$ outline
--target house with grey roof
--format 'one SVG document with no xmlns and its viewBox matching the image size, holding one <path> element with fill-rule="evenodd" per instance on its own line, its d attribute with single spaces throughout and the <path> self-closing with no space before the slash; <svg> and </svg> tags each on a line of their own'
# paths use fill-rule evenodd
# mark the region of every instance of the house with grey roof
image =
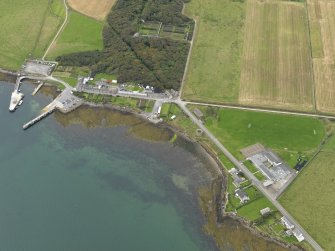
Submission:
<svg viewBox="0 0 335 251">
<path fill-rule="evenodd" d="M 282 224 L 288 229 L 291 230 L 295 227 L 284 215 L 281 219 Z"/>
<path fill-rule="evenodd" d="M 245 203 L 249 201 L 250 199 L 249 197 L 243 189 L 238 189 L 236 190 L 235 191 L 235 196 L 240 199 L 241 204 L 242 203 Z"/>
<path fill-rule="evenodd" d="M 297 228 L 294 228 L 292 231 L 293 234 L 299 242 L 303 241 L 305 239 L 302 233 L 301 234 L 301 230 L 300 232 Z"/>
</svg>

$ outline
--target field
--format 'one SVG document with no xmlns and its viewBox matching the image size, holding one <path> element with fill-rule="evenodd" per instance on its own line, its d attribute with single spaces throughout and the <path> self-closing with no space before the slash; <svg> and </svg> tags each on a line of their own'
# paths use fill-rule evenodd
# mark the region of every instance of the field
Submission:
<svg viewBox="0 0 335 251">
<path fill-rule="evenodd" d="M 10 1 L 0 1 L 0 23 L 1 27 L 0 34 L 0 67 L 2 67 L 15 70 L 18 69 L 25 59 L 30 55 L 34 57 L 41 57 L 64 19 L 65 11 L 61 0 L 55 0 L 51 1 L 45 0 L 34 0 L 34 4 L 29 0 L 14 0 Z"/>
<path fill-rule="evenodd" d="M 292 2 L 270 1 L 261 2 L 256 0 L 249 0 L 247 3 L 247 10 L 241 77 L 239 96 L 239 103 L 249 105 L 278 107 L 288 109 L 309 110 L 313 110 L 313 77 L 312 62 L 308 31 L 308 26 L 305 7 L 303 3 Z"/>
<path fill-rule="evenodd" d="M 205 118 L 205 124 L 214 135 L 239 159 L 244 159 L 239 151 L 240 149 L 258 142 L 272 149 L 276 152 L 292 166 L 296 163 L 298 153 L 309 155 L 313 153 L 325 136 L 325 129 L 322 121 L 317 119 L 298 116 L 287 115 L 228 109 L 207 108 L 203 107 L 197 107 L 203 111 Z"/>
<path fill-rule="evenodd" d="M 93 18 L 101 21 L 104 20 L 107 15 L 110 11 L 113 5 L 115 4 L 116 0 L 68 0 L 69 6 L 73 9 L 83 14 Z"/>
<path fill-rule="evenodd" d="M 309 17 L 311 25 L 311 31 L 313 54 L 313 59 L 315 80 L 316 98 L 317 110 L 328 113 L 335 113 L 335 87 L 334 83 L 335 79 L 335 50 L 334 46 L 335 40 L 335 33 L 333 32 L 335 28 L 335 2 L 326 0 L 307 0 Z"/>
<path fill-rule="evenodd" d="M 260 210 L 264 208 L 269 207 L 272 209 L 270 210 L 274 210 L 276 209 L 271 203 L 269 200 L 262 196 L 263 197 L 261 197 L 257 199 L 238 209 L 237 211 L 239 215 L 251 221 L 254 221 L 261 217 Z"/>
<path fill-rule="evenodd" d="M 334 166 L 335 158 L 335 136 L 331 140 L 311 163 L 298 177 L 285 192 L 280 199 L 280 201 L 283 205 L 292 215 L 319 244 L 326 250 L 335 250 L 335 221 L 335 212 L 333 209 L 335 202 L 335 170 Z"/>
<path fill-rule="evenodd" d="M 185 6 L 185 14 L 197 20 L 197 29 L 195 32 L 194 45 L 192 51 L 190 63 L 183 92 L 183 97 L 188 100 L 224 102 L 236 102 L 238 98 L 240 75 L 240 68 L 243 43 L 243 31 L 245 15 L 245 3 L 242 1 L 220 0 L 193 0 Z"/>
<path fill-rule="evenodd" d="M 103 46 L 102 35 L 103 23 L 95 20 L 84 15 L 72 11 L 70 14 L 68 23 L 59 37 L 51 49 L 48 55 L 48 59 L 54 59 L 58 56 L 70 53 L 85 51 L 96 50 L 101 50 Z"/>
</svg>

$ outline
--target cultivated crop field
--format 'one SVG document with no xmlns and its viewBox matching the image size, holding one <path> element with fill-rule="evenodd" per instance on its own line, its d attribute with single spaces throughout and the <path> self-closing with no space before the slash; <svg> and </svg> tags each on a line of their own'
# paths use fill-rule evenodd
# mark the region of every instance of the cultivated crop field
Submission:
<svg viewBox="0 0 335 251">
<path fill-rule="evenodd" d="M 197 29 L 195 32 L 194 44 L 191 56 L 190 64 L 188 69 L 186 81 L 183 92 L 183 97 L 188 100 L 226 102 L 236 102 L 238 99 L 238 94 L 240 74 L 240 61 L 242 53 L 243 43 L 243 32 L 245 13 L 245 3 L 242 1 L 220 0 L 193 0 L 186 5 L 185 14 L 197 20 Z"/>
<path fill-rule="evenodd" d="M 334 48 L 335 40 L 335 2 L 327 0 L 307 0 L 308 6 L 310 23 L 312 24 L 311 32 L 313 53 L 313 58 L 315 80 L 316 100 L 317 109 L 322 112 L 331 113 L 335 113 L 335 46 Z"/>
<path fill-rule="evenodd" d="M 267 1 L 263 2 L 255 0 L 248 0 L 244 42 L 244 46 L 241 75 L 239 97 L 239 103 L 253 105 L 279 107 L 288 109 L 313 110 L 313 73 L 306 11 L 303 3 L 276 1 Z"/>
<path fill-rule="evenodd" d="M 101 21 L 104 20 L 107 15 L 110 11 L 116 0 L 68 0 L 68 2 L 71 8 L 83 14 Z"/>
<path fill-rule="evenodd" d="M 280 202 L 317 242 L 326 250 L 335 250 L 335 225 L 334 221 L 335 217 L 335 211 L 333 207 L 335 203 L 335 170 L 334 166 L 335 160 L 335 136 L 333 138 L 303 172 L 298 177 L 285 192 L 280 199 Z"/>
<path fill-rule="evenodd" d="M 15 70 L 19 68 L 25 59 L 30 55 L 37 57 L 41 57 L 64 19 L 65 10 L 61 0 L 55 0 L 51 1 L 45 0 L 34 0 L 34 3 L 30 0 L 12 0 L 10 1 L 0 1 L 0 56 L 0 66 L 6 68 Z"/>
<path fill-rule="evenodd" d="M 70 53 L 85 51 L 97 50 L 101 50 L 103 46 L 102 35 L 103 23 L 95 20 L 79 13 L 71 11 L 70 14 L 68 23 L 55 43 L 51 49 L 47 57 L 49 59 L 54 59 L 58 56 Z"/>
</svg>

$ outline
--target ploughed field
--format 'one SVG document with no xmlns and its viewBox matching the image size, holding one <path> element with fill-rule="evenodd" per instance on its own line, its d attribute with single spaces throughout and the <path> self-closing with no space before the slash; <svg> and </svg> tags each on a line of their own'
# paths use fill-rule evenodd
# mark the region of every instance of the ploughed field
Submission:
<svg viewBox="0 0 335 251">
<path fill-rule="evenodd" d="M 335 50 L 334 46 L 335 42 L 335 2 L 327 0 L 307 0 L 309 17 L 311 26 L 311 38 L 313 54 L 313 59 L 315 80 L 316 100 L 317 110 L 328 113 L 335 113 Z"/>
<path fill-rule="evenodd" d="M 250 0 L 243 1 L 209 0 L 193 0 L 186 5 L 185 13 L 197 20 L 197 29 L 195 33 L 194 44 L 183 92 L 184 99 L 205 102 L 221 103 L 304 111 L 316 111 L 335 114 L 335 46 L 335 2 L 328 0 L 308 0 L 306 4 L 302 2 L 268 0 L 264 1 Z"/>
<path fill-rule="evenodd" d="M 281 107 L 289 109 L 308 110 L 313 110 L 313 73 L 306 12 L 303 3 L 271 1 L 262 2 L 255 0 L 247 0 L 247 14 L 245 23 L 245 32 L 243 58 L 241 68 L 241 74 L 238 103 L 252 105 Z"/>
<path fill-rule="evenodd" d="M 9 1 L 0 1 L 0 56 L 0 67 L 15 70 L 19 67 L 28 56 L 37 57 L 41 57 L 56 33 L 64 19 L 65 15 L 65 10 L 62 0 L 54 0 L 50 1 L 46 0 L 33 0 L 33 4 L 31 0 L 13 0 Z"/>
<path fill-rule="evenodd" d="M 116 0 L 68 0 L 68 3 L 71 8 L 81 13 L 98 20 L 104 20 L 107 15 L 110 11 Z"/>
</svg>

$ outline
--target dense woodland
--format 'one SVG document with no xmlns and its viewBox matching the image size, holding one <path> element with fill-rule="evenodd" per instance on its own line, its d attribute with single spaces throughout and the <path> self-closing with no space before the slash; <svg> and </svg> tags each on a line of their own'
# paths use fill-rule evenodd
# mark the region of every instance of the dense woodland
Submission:
<svg viewBox="0 0 335 251">
<path fill-rule="evenodd" d="M 181 14 L 184 2 L 181 0 L 118 0 L 107 18 L 107 23 L 104 29 L 103 34 L 104 47 L 103 51 L 97 51 L 77 53 L 61 56 L 57 58 L 61 65 L 82 66 L 89 66 L 94 74 L 102 72 L 112 74 L 118 74 L 118 82 L 126 82 L 135 81 L 147 85 L 155 86 L 158 89 L 179 89 L 182 78 L 190 45 L 185 41 L 175 41 L 170 39 L 139 37 L 134 37 L 138 30 L 139 24 L 144 21 L 158 21 L 165 24 L 176 25 L 186 25 L 191 24 L 192 28 L 194 21 Z"/>
</svg>

